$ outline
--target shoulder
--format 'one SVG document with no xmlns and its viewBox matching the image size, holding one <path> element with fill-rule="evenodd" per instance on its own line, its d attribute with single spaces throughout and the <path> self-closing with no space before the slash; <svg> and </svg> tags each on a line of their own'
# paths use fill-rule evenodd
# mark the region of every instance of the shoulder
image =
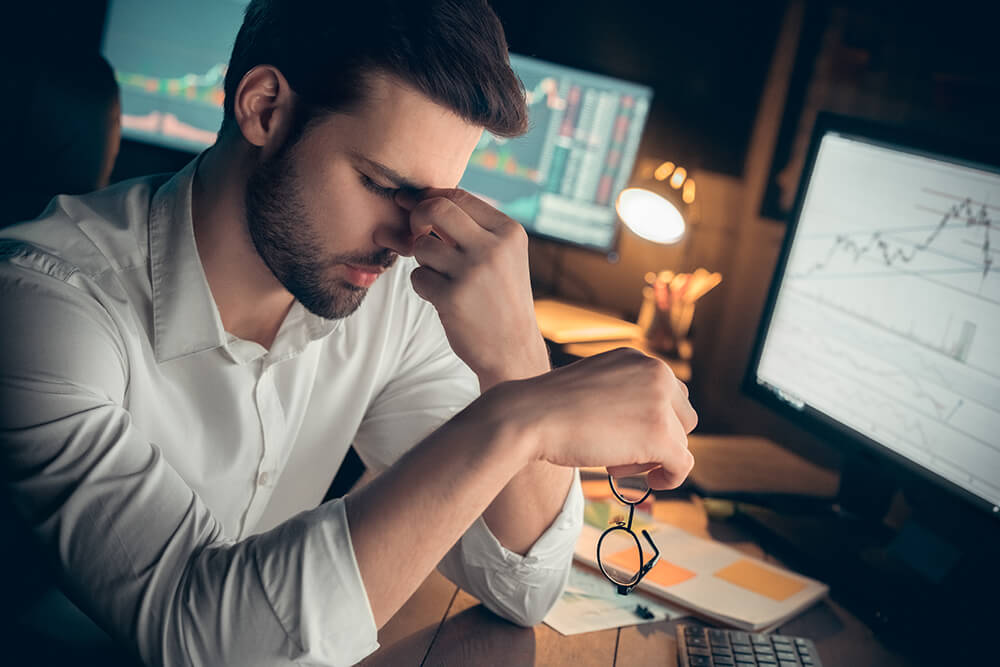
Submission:
<svg viewBox="0 0 1000 667">
<path fill-rule="evenodd" d="M 129 180 L 93 193 L 73 196 L 57 195 L 38 218 L 10 226 L 0 231 L 0 262 L 16 264 L 25 269 L 34 269 L 65 280 L 70 275 L 79 273 L 95 279 L 109 271 L 115 272 L 145 264 L 148 256 L 148 220 L 150 203 L 154 192 L 170 175 L 156 175 Z"/>
</svg>

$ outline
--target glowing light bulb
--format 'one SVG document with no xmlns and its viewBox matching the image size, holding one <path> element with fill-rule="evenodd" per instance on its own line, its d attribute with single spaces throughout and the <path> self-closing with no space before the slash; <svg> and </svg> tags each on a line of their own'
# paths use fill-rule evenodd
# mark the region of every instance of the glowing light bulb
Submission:
<svg viewBox="0 0 1000 667">
<path fill-rule="evenodd" d="M 667 161 L 660 164 L 655 170 L 653 174 L 654 178 L 658 181 L 663 181 L 667 179 L 675 169 L 675 164 L 671 162 Z"/>
<path fill-rule="evenodd" d="M 688 179 L 684 184 L 682 195 L 683 202 L 690 205 L 695 201 L 696 191 L 695 181 L 692 179 Z"/>
<path fill-rule="evenodd" d="M 675 189 L 679 189 L 684 182 L 686 178 L 687 174 L 686 170 L 682 167 L 678 167 L 673 173 L 670 180 L 670 186 Z"/>
<path fill-rule="evenodd" d="M 667 244 L 675 243 L 683 236 L 685 229 L 685 222 L 682 214 L 673 203 L 657 194 L 641 188 L 629 188 L 622 191 L 616 202 L 616 210 L 623 221 L 637 236 L 656 243 Z"/>
</svg>

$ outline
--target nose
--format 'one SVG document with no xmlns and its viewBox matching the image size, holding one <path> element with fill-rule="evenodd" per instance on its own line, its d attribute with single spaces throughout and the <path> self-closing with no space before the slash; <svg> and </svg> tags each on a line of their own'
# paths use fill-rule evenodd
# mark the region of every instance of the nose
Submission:
<svg viewBox="0 0 1000 667">
<path fill-rule="evenodd" d="M 387 248 L 403 256 L 412 256 L 414 239 L 409 222 L 409 211 L 395 204 L 391 204 L 381 218 L 381 222 L 375 227 L 372 237 L 373 242 L 380 247 Z"/>
</svg>

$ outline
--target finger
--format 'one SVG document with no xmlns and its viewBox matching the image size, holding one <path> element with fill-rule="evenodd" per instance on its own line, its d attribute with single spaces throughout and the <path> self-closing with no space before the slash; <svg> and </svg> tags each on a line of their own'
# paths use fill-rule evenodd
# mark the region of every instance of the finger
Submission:
<svg viewBox="0 0 1000 667">
<path fill-rule="evenodd" d="M 677 383 L 678 383 L 685 398 L 689 398 L 689 389 L 687 385 L 682 380 L 676 379 Z"/>
<path fill-rule="evenodd" d="M 687 398 L 678 393 L 672 397 L 671 404 L 678 419 L 685 433 L 690 433 L 697 425 L 698 421 L 698 417 L 697 413 Z"/>
<path fill-rule="evenodd" d="M 409 257 L 413 255 L 413 247 L 415 239 L 408 231 L 404 231 L 396 232 L 383 227 L 377 227 L 372 236 L 373 242 L 382 247 L 392 250 L 401 256 Z"/>
<path fill-rule="evenodd" d="M 405 188 L 401 188 L 395 193 L 394 200 L 397 205 L 408 211 L 413 209 L 421 200 L 421 191 L 417 190 L 413 190 Z"/>
<path fill-rule="evenodd" d="M 614 478 L 619 478 L 632 476 L 642 474 L 660 466 L 656 463 L 647 463 L 643 464 L 631 464 L 607 467 L 608 473 Z"/>
<path fill-rule="evenodd" d="M 413 244 L 413 255 L 419 264 L 433 269 L 443 275 L 453 278 L 458 274 L 462 265 L 461 251 L 440 239 L 427 234 L 416 239 Z"/>
<path fill-rule="evenodd" d="M 430 188 L 422 192 L 425 197 L 439 197 L 444 198 L 452 202 L 466 213 L 480 226 L 488 230 L 494 230 L 510 223 L 510 218 L 479 197 L 465 190 L 457 188 L 452 189 Z"/>
<path fill-rule="evenodd" d="M 694 465 L 694 459 L 690 452 L 685 449 L 684 455 L 677 461 L 672 463 L 669 468 L 662 467 L 658 467 L 650 471 L 647 475 L 647 483 L 650 488 L 658 490 L 674 489 L 681 485 L 687 477 Z"/>
<path fill-rule="evenodd" d="M 411 271 L 410 280 L 415 292 L 422 298 L 429 302 L 437 308 L 439 304 L 447 303 L 446 297 L 451 284 L 448 278 L 429 267 L 420 266 Z"/>
<path fill-rule="evenodd" d="M 408 211 L 412 211 L 423 199 L 419 190 L 401 189 L 396 192 L 394 199 L 396 204 Z M 421 236 L 430 234 L 439 238 L 447 244 L 453 246 L 457 246 L 457 242 L 449 236 L 441 231 L 425 225 L 420 229 L 415 231 L 411 230 L 410 238 L 411 242 Z"/>
<path fill-rule="evenodd" d="M 443 197 L 429 197 L 421 200 L 410 212 L 410 226 L 412 234 L 417 237 L 434 232 L 452 245 L 463 247 L 472 247 L 478 244 L 483 237 L 484 229 L 462 209 L 451 200 Z"/>
</svg>

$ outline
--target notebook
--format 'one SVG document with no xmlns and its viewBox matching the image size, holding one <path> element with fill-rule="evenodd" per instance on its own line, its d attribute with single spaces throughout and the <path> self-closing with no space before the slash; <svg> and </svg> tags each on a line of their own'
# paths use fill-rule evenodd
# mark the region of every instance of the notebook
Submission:
<svg viewBox="0 0 1000 667">
<path fill-rule="evenodd" d="M 637 534 L 644 528 L 649 531 L 660 552 L 659 561 L 639 584 L 638 589 L 718 623 L 750 632 L 766 631 L 783 623 L 825 596 L 829 590 L 825 584 L 756 558 L 718 542 L 698 537 L 672 525 L 658 521 L 647 513 L 637 509 L 632 524 Z M 575 560 L 591 568 L 598 568 L 596 553 L 597 543 L 609 520 L 626 511 L 624 506 L 608 499 L 587 499 L 585 524 L 575 551 Z M 605 540 L 604 552 L 613 566 L 617 562 L 624 566 L 632 562 L 627 555 L 628 549 L 634 549 L 634 542 L 619 530 Z"/>
</svg>

